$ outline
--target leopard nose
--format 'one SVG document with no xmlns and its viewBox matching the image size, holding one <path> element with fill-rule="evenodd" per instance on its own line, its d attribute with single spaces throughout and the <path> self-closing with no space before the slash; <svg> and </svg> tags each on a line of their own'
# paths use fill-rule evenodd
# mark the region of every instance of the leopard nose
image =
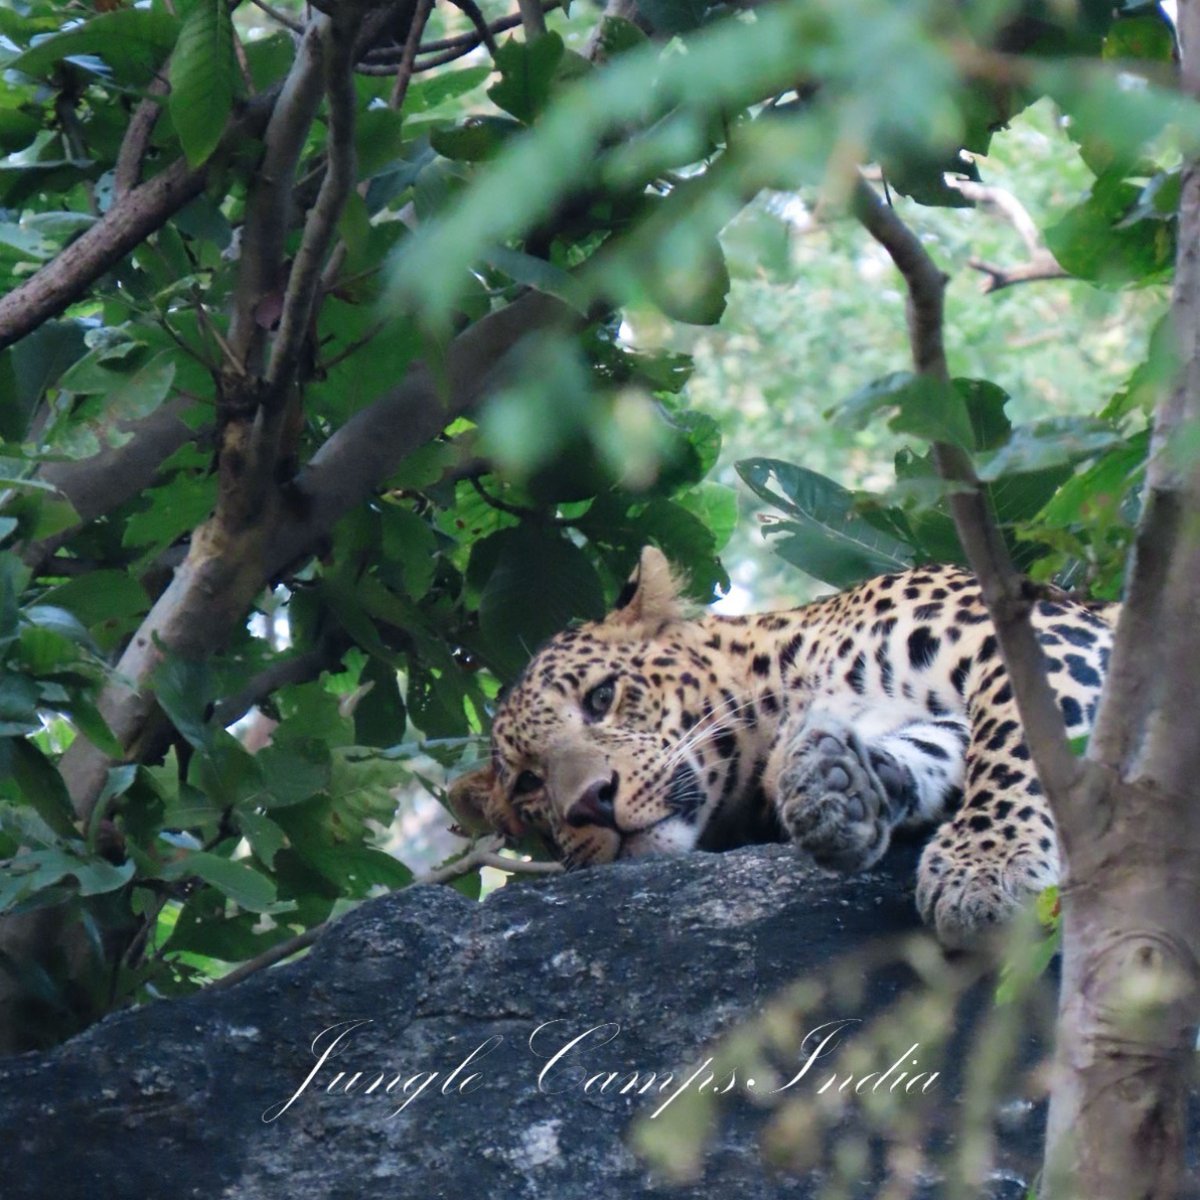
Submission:
<svg viewBox="0 0 1200 1200">
<path fill-rule="evenodd" d="M 614 771 L 610 778 L 597 780 L 588 785 L 582 794 L 566 813 L 565 819 L 568 824 L 576 827 L 592 825 L 616 829 L 614 805 L 618 784 L 618 774 Z"/>
</svg>

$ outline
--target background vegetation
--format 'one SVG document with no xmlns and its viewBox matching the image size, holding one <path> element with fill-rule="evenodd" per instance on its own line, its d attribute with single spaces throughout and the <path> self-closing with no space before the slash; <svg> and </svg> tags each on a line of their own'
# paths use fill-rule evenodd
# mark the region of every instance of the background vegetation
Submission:
<svg viewBox="0 0 1200 1200">
<path fill-rule="evenodd" d="M 24 0 L 0 13 L 0 629 L 0 900 L 9 1025 L 22 1045 L 50 1042 L 119 1004 L 193 990 L 237 965 L 293 949 L 345 905 L 412 880 L 419 832 L 397 820 L 398 794 L 442 796 L 446 774 L 478 759 L 496 694 L 550 632 L 604 611 L 647 541 L 663 547 L 704 603 L 739 581 L 738 603 L 795 603 L 815 583 L 836 586 L 915 560 L 963 558 L 925 440 L 946 436 L 974 454 L 1007 542 L 1025 569 L 1102 596 L 1116 595 L 1137 509 L 1148 413 L 1171 367 L 1162 339 L 1152 341 L 1173 259 L 1180 135 L 1195 135 L 1195 113 L 1170 89 L 1174 36 L 1154 5 L 863 1 L 769 5 L 747 12 L 683 0 L 540 15 L 485 5 L 489 47 L 468 4 L 248 5 L 219 0 L 83 3 Z M 907 369 L 904 297 L 883 255 L 846 214 L 858 164 L 866 164 L 950 276 L 951 365 L 965 416 L 931 403 Z M 1048 279 L 982 296 L 972 255 L 1007 270 L 1049 253 L 1058 256 Z M 472 894 L 488 851 L 448 870 Z M 1010 215 L 995 216 L 997 190 L 1019 202 L 1036 236 Z M 767 517 L 770 560 L 742 510 Z"/>
</svg>

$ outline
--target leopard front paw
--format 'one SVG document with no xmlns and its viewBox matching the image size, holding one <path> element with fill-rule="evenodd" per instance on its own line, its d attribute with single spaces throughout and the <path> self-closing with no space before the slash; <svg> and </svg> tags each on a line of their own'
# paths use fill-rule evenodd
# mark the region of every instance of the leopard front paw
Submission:
<svg viewBox="0 0 1200 1200">
<path fill-rule="evenodd" d="M 822 867 L 848 872 L 862 871 L 877 862 L 888 848 L 892 823 L 887 789 L 880 772 L 903 770 L 889 758 L 875 764 L 850 728 L 825 727 L 806 731 L 803 741 L 779 776 L 777 808 L 784 827 L 791 839 Z"/>
<path fill-rule="evenodd" d="M 1058 879 L 1057 862 L 1028 852 L 1019 851 L 1002 860 L 973 860 L 932 842 L 924 851 L 918 869 L 916 897 L 918 908 L 925 922 L 933 927 L 940 942 L 949 949 L 968 949 L 985 942 L 990 934 L 1033 900 L 1038 893 Z"/>
</svg>

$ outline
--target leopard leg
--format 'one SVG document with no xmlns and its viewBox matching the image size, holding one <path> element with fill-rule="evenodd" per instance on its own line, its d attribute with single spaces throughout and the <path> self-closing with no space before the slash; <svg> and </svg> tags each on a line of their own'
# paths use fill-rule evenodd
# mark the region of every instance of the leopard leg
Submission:
<svg viewBox="0 0 1200 1200">
<path fill-rule="evenodd" d="M 969 727 L 963 804 L 957 813 L 938 828 L 923 852 L 918 871 L 917 902 L 924 919 L 935 928 L 940 941 L 951 947 L 969 946 L 1060 877 L 1059 849 L 1054 823 L 1026 746 L 1005 668 L 998 660 L 987 653 L 967 684 Z M 1037 634 L 1047 654 L 1047 677 L 1057 693 L 1070 737 L 1087 734 L 1096 708 L 1111 635 L 1100 623 L 1066 626 L 1051 608 Z"/>
<path fill-rule="evenodd" d="M 953 718 L 912 720 L 881 732 L 870 728 L 872 722 L 854 714 L 845 715 L 814 706 L 796 730 L 781 729 L 764 777 L 765 787 L 790 838 L 821 866 L 843 871 L 860 871 L 878 862 L 888 847 L 893 829 L 902 824 L 926 824 L 945 814 L 959 792 L 966 724 Z"/>
</svg>

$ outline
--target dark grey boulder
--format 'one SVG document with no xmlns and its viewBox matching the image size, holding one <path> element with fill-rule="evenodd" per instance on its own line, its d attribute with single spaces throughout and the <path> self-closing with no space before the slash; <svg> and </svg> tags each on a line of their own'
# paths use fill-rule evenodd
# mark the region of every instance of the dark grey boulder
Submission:
<svg viewBox="0 0 1200 1200">
<path fill-rule="evenodd" d="M 479 905 L 444 887 L 419 887 L 363 905 L 333 926 L 305 959 L 254 976 L 235 987 L 113 1016 L 54 1051 L 0 1062 L 0 1123 L 7 1147 L 0 1191 L 6 1200 L 219 1197 L 325 1200 L 368 1196 L 465 1198 L 735 1196 L 740 1200 L 817 1195 L 819 1176 L 781 1174 L 763 1166 L 758 1146 L 764 1117 L 745 1100 L 727 1106 L 699 1183 L 674 1188 L 651 1177 L 623 1140 L 632 1118 L 661 1099 L 583 1090 L 582 1077 L 599 1072 L 676 1071 L 681 1079 L 704 1060 L 707 1043 L 752 1015 L 779 988 L 873 939 L 909 935 L 918 925 L 910 892 L 914 855 L 903 850 L 884 868 L 847 880 L 805 868 L 785 846 L 624 864 L 509 886 Z M 992 1195 L 1021 1196 L 1036 1152 L 1036 1133 L 1020 1133 L 997 1169 Z M 911 982 L 903 969 L 876 972 L 862 997 L 863 1010 L 886 1003 Z M 598 1026 L 607 1026 L 567 1054 L 538 1081 L 554 1049 Z M 301 1086 L 317 1064 L 311 1044 L 325 1030 L 318 1052 L 342 1036 L 312 1082 Z M 829 1011 L 826 1021 L 862 1015 Z"/>
</svg>

